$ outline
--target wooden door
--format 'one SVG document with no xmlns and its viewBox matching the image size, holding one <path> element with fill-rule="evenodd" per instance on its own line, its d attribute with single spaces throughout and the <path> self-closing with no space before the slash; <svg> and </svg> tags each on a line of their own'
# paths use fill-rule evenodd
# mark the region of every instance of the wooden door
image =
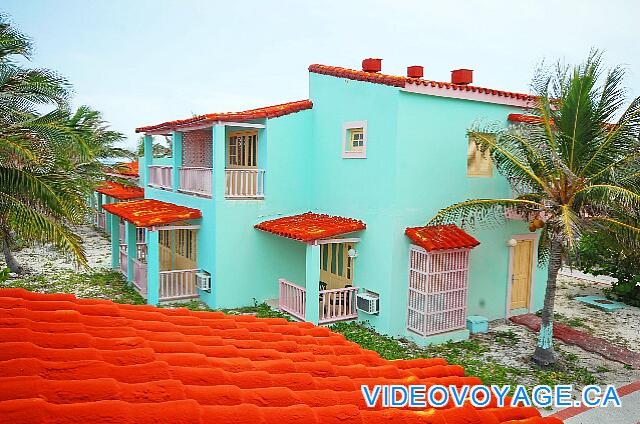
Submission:
<svg viewBox="0 0 640 424">
<path fill-rule="evenodd" d="M 514 250 L 512 258 L 511 295 L 511 309 L 528 308 L 531 290 L 531 278 L 533 254 L 533 240 L 518 240 Z"/>
<path fill-rule="evenodd" d="M 343 288 L 347 285 L 353 285 L 353 258 L 348 256 L 348 251 L 353 248 L 353 243 L 330 243 L 321 246 L 321 260 L 320 281 L 326 284 L 328 289 L 332 289 Z"/>
</svg>

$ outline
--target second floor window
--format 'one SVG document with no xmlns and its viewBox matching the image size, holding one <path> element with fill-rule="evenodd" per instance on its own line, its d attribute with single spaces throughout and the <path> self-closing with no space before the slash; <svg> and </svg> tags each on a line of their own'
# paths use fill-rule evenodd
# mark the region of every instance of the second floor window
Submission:
<svg viewBox="0 0 640 424">
<path fill-rule="evenodd" d="M 353 122 L 348 122 L 343 125 L 343 158 L 366 158 L 367 132 L 367 121 L 355 121 Z"/>
<path fill-rule="evenodd" d="M 258 154 L 258 135 L 257 131 L 244 131 L 240 132 L 233 132 L 228 135 L 227 154 L 227 166 L 230 168 L 256 168 L 258 164 L 257 156 Z"/>
<path fill-rule="evenodd" d="M 482 152 L 479 148 L 476 142 L 476 136 L 472 134 L 468 139 L 467 166 L 467 176 L 472 177 L 492 177 L 493 165 L 489 151 Z M 483 133 L 482 137 L 495 137 L 495 135 L 491 134 Z"/>
</svg>

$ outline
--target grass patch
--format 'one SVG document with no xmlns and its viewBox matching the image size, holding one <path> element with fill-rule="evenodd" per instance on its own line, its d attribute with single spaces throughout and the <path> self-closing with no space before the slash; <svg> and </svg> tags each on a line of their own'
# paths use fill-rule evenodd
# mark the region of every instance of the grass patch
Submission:
<svg viewBox="0 0 640 424">
<path fill-rule="evenodd" d="M 576 355 L 559 351 L 559 361 L 550 369 L 540 369 L 532 363 L 513 366 L 503 364 L 489 355 L 493 342 L 514 347 L 518 342 L 518 336 L 511 331 L 493 332 L 494 337 L 493 341 L 470 339 L 458 342 L 451 342 L 423 348 L 405 339 L 398 339 L 379 334 L 369 327 L 355 322 L 343 322 L 329 326 L 333 331 L 343 334 L 346 338 L 365 348 L 378 352 L 382 357 L 388 360 L 442 357 L 450 363 L 462 366 L 466 374 L 480 378 L 484 384 L 492 384 L 516 386 L 522 384 L 530 388 L 539 384 L 573 384 L 577 385 L 596 384 L 597 380 L 588 369 L 580 366 Z"/>
<path fill-rule="evenodd" d="M 248 306 L 236 308 L 228 309 L 217 309 L 217 311 L 232 315 L 250 314 L 254 315 L 259 318 L 283 318 L 289 321 L 292 321 L 292 318 L 288 315 L 279 311 L 275 310 L 265 303 L 257 303 L 253 306 Z"/>
<path fill-rule="evenodd" d="M 92 298 L 107 299 L 119 303 L 144 304 L 145 300 L 130 286 L 119 272 L 110 270 L 101 270 L 99 271 L 78 272 L 72 271 L 61 271 L 57 274 L 50 276 L 32 275 L 17 279 L 11 279 L 1 283 L 2 287 L 18 287 L 35 292 L 46 293 L 68 293 L 73 294 L 80 298 Z"/>
</svg>

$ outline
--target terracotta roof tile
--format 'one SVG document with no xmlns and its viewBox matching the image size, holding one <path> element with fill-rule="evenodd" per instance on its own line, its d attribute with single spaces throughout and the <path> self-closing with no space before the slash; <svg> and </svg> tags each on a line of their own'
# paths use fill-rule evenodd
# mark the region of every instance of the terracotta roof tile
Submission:
<svg viewBox="0 0 640 424">
<path fill-rule="evenodd" d="M 463 376 L 462 367 L 447 365 L 443 359 L 419 359 L 407 361 L 387 361 L 325 328 L 319 328 L 307 323 L 290 323 L 283 320 L 227 315 L 215 312 L 195 312 L 180 308 L 173 310 L 137 305 L 121 305 L 102 300 L 81 300 L 69 295 L 32 293 L 21 289 L 0 289 L 0 423 L 64 422 L 119 423 L 278 423 L 429 423 L 462 422 L 469 423 L 550 424 L 562 422 L 554 418 L 542 418 L 534 408 L 453 408 L 450 404 L 439 410 L 424 410 L 366 408 L 360 390 L 360 384 L 441 384 L 446 385 L 479 384 L 479 378 Z M 317 353 L 318 347 L 334 350 L 334 354 Z M 241 347 L 250 342 L 252 347 Z"/>
<path fill-rule="evenodd" d="M 363 230 L 367 227 L 362 221 L 354 219 L 308 212 L 302 214 L 274 219 L 257 224 L 255 228 L 281 236 L 305 242 L 357 231 Z"/>
<path fill-rule="evenodd" d="M 109 196 L 119 200 L 128 200 L 144 198 L 144 189 L 136 186 L 125 186 L 119 183 L 109 181 L 105 181 L 102 186 L 96 189 L 95 191 Z"/>
<path fill-rule="evenodd" d="M 480 242 L 455 225 L 450 223 L 449 225 L 430 226 L 406 228 L 405 233 L 413 242 L 428 251 L 467 248 L 473 248 L 479 245 Z"/>
<path fill-rule="evenodd" d="M 312 108 L 313 104 L 310 100 L 302 100 L 276 105 L 270 106 L 238 112 L 226 112 L 201 115 L 190 118 L 165 122 L 160 124 L 136 128 L 135 132 L 145 132 L 161 130 L 172 130 L 177 128 L 186 127 L 193 125 L 198 125 L 209 122 L 222 121 L 232 122 L 237 121 L 244 121 L 269 118 L 270 119 Z"/>
<path fill-rule="evenodd" d="M 120 217 L 138 227 L 148 227 L 167 224 L 184 220 L 194 219 L 202 217 L 201 211 L 196 209 L 157 200 L 153 199 L 142 199 L 133 201 L 108 204 L 103 205 L 102 208 L 108 212 Z"/>
<path fill-rule="evenodd" d="M 340 67 L 317 64 L 313 64 L 308 67 L 310 72 L 344 78 L 398 87 L 406 87 L 407 84 L 428 86 L 461 91 L 468 91 L 503 97 L 513 98 L 523 100 L 531 100 L 536 97 L 526 94 L 492 89 L 468 85 L 459 85 L 446 82 L 428 80 L 419 78 L 411 78 L 403 76 L 396 76 L 350 69 Z"/>
</svg>

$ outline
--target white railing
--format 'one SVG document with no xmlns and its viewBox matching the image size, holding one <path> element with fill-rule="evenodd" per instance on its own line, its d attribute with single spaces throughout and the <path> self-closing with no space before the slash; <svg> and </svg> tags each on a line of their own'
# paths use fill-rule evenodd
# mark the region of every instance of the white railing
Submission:
<svg viewBox="0 0 640 424">
<path fill-rule="evenodd" d="M 319 300 L 320 304 L 319 313 L 319 324 L 328 323 L 337 321 L 355 319 L 357 318 L 356 301 L 356 296 L 358 291 L 358 287 L 347 287 L 338 289 L 322 290 L 319 293 Z"/>
<path fill-rule="evenodd" d="M 212 168 L 196 167 L 183 167 L 179 169 L 180 179 L 179 178 L 180 191 L 187 193 L 206 196 L 211 196 L 212 192 L 212 184 L 213 172 Z"/>
<path fill-rule="evenodd" d="M 138 259 L 133 259 L 133 284 L 138 291 L 142 296 L 146 298 L 147 294 L 147 264 Z"/>
<path fill-rule="evenodd" d="M 148 185 L 152 187 L 159 188 L 167 189 L 171 190 L 173 186 L 172 181 L 173 166 L 155 165 L 149 165 L 149 178 Z"/>
<path fill-rule="evenodd" d="M 160 271 L 159 296 L 159 300 L 174 300 L 192 298 L 198 298 L 198 293 L 196 288 L 195 275 L 198 271 L 197 269 L 190 269 L 186 270 Z"/>
<path fill-rule="evenodd" d="M 279 282 L 280 289 L 279 300 L 279 309 L 280 309 L 303 321 L 305 320 L 306 302 L 306 289 L 284 279 L 280 279 Z"/>
<path fill-rule="evenodd" d="M 121 247 L 119 251 L 119 269 L 125 278 L 126 279 L 128 275 L 128 256 L 126 250 Z"/>
<path fill-rule="evenodd" d="M 225 197 L 230 198 L 264 198 L 264 179 L 265 171 L 261 169 L 245 168 L 241 169 L 225 169 Z"/>
</svg>

